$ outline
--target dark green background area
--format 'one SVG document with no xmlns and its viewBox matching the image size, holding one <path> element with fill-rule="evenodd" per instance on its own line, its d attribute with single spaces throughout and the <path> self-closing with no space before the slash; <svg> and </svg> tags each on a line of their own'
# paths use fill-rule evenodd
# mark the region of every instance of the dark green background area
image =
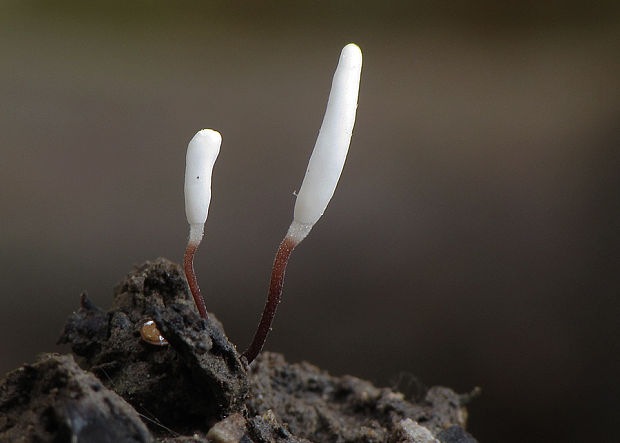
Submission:
<svg viewBox="0 0 620 443">
<path fill-rule="evenodd" d="M 53 349 L 66 317 L 77 308 L 82 289 L 101 307 L 109 306 L 113 286 L 136 264 L 161 255 L 180 262 L 188 230 L 182 205 L 185 145 L 197 130 L 209 126 L 223 133 L 222 151 L 214 169 L 212 203 L 204 241 L 195 259 L 198 276 L 209 309 L 223 321 L 231 338 L 242 350 L 249 343 L 264 303 L 273 255 L 291 220 L 293 205 L 322 117 L 339 50 L 350 41 L 361 45 L 364 57 L 358 116 L 350 153 L 337 191 L 324 216 L 291 258 L 281 305 L 266 349 L 283 352 L 290 361 L 308 360 L 335 374 L 349 373 L 388 386 L 402 373 L 414 373 L 427 384 L 443 384 L 465 392 L 481 385 L 483 394 L 470 408 L 470 430 L 482 441 L 610 441 L 618 410 L 620 361 L 619 272 L 620 24 L 618 1 L 586 6 L 581 2 L 144 2 L 4 2 L 0 4 L 0 363 L 2 373 Z"/>
</svg>

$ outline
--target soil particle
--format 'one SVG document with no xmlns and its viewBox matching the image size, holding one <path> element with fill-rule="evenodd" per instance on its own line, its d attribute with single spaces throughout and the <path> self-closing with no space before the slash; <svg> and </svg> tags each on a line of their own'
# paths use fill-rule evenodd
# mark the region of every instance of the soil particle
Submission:
<svg viewBox="0 0 620 443">
<path fill-rule="evenodd" d="M 242 440 L 242 438 L 247 434 L 246 422 L 245 418 L 239 413 L 235 413 L 214 425 L 209 431 L 206 436 L 207 438 L 215 443 L 236 443 Z"/>
<path fill-rule="evenodd" d="M 111 308 L 106 312 L 95 307 L 83 293 L 79 310 L 70 316 L 60 340 L 71 345 L 83 369 L 79 368 L 70 356 L 54 356 L 9 373 L 0 383 L 0 441 L 6 441 L 26 429 L 41 441 L 130 442 L 156 440 L 163 443 L 208 442 L 261 442 L 365 442 L 470 443 L 476 441 L 464 430 L 467 416 L 464 404 L 469 398 L 442 387 L 425 388 L 420 382 L 415 385 L 415 395 L 408 398 L 403 394 L 351 376 L 335 377 L 306 362 L 290 364 L 279 354 L 264 352 L 247 368 L 233 344 L 228 341 L 222 326 L 211 313 L 208 320 L 200 318 L 187 291 L 182 268 L 161 258 L 138 267 L 116 287 Z M 149 320 L 154 320 L 158 331 L 169 344 L 160 346 L 144 340 L 140 329 Z M 76 440 L 66 439 L 67 435 L 83 436 Z M 104 428 L 99 434 L 84 434 Z M 50 384 L 44 380 L 61 380 Z"/>
<path fill-rule="evenodd" d="M 111 443 L 124 442 L 152 442 L 152 437 L 134 409 L 115 393 L 105 388 L 95 376 L 79 368 L 72 357 L 67 355 L 43 354 L 38 361 L 31 365 L 25 365 L 7 374 L 0 382 L 0 441 L 10 442 L 51 441 L 107 442 Z"/>
<path fill-rule="evenodd" d="M 393 435 L 394 441 L 402 442 L 405 441 L 412 441 L 418 443 L 439 443 L 439 440 L 435 439 L 429 430 L 411 419 L 409 418 L 400 421 L 395 427 Z"/>
<path fill-rule="evenodd" d="M 259 443 L 268 443 L 272 442 L 287 443 L 304 443 L 309 441 L 306 439 L 294 436 L 284 425 L 280 423 L 278 419 L 272 410 L 268 409 L 264 414 L 252 417 L 247 420 L 247 427 L 249 431 L 248 437 L 254 442 Z"/>
</svg>

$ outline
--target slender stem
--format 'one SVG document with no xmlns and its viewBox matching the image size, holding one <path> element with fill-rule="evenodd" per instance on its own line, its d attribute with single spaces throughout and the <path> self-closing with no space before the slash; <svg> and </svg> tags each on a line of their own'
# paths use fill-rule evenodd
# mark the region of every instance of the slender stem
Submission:
<svg viewBox="0 0 620 443">
<path fill-rule="evenodd" d="M 247 359 L 248 364 L 252 362 L 260 352 L 263 347 L 269 332 L 279 303 L 280 303 L 284 277 L 288 261 L 291 253 L 298 243 L 287 235 L 279 246 L 273 266 L 271 277 L 269 292 L 263 313 L 252 343 L 242 355 Z"/>
<path fill-rule="evenodd" d="M 200 315 L 203 318 L 208 318 L 207 312 L 204 300 L 201 294 L 194 271 L 193 261 L 195 253 L 199 245 L 190 241 L 187 246 L 184 257 L 184 269 L 187 281 L 191 292 Z"/>
</svg>

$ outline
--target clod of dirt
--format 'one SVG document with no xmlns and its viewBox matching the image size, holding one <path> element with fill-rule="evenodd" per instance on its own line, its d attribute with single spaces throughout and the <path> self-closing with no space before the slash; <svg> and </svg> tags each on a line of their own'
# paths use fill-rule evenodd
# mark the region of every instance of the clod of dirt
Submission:
<svg viewBox="0 0 620 443">
<path fill-rule="evenodd" d="M 208 321 L 200 318 L 187 291 L 181 267 L 164 259 L 140 265 L 116 288 L 112 308 L 106 312 L 97 308 L 83 294 L 80 309 L 69 318 L 60 341 L 71 345 L 83 368 L 92 371 L 109 388 L 130 402 L 106 412 L 72 409 L 71 423 L 91 423 L 115 436 L 126 435 L 128 426 L 142 426 L 133 434 L 146 441 L 153 435 L 162 443 L 208 442 L 229 443 L 256 443 L 359 442 L 471 443 L 476 441 L 464 430 L 467 415 L 464 405 L 469 398 L 442 387 L 425 388 L 419 383 L 414 386 L 414 397 L 407 398 L 403 394 L 351 376 L 335 377 L 308 363 L 290 364 L 279 354 L 265 352 L 247 369 L 233 345 L 228 340 L 220 323 L 211 314 Z M 36 375 L 18 377 L 15 371 L 0 383 L 0 413 L 0 441 L 6 432 L 26 426 L 44 430 L 52 424 L 58 428 L 67 421 L 64 403 L 51 404 L 45 395 L 33 395 L 46 390 L 34 384 L 37 380 L 54 379 L 57 369 L 39 364 Z M 169 345 L 156 347 L 160 340 L 143 341 L 140 331 L 146 320 L 154 320 L 160 333 Z M 74 369 L 65 376 L 64 385 L 71 386 L 87 376 L 98 383 L 99 391 L 109 398 L 115 395 L 73 363 Z M 89 442 L 109 442 L 103 432 L 100 437 L 90 436 Z M 149 431 L 140 422 L 140 418 L 148 421 Z M 116 437 L 114 443 L 133 440 Z"/>
<path fill-rule="evenodd" d="M 153 307 L 152 315 L 161 332 L 181 358 L 191 373 L 193 381 L 210 393 L 209 399 L 218 405 L 214 412 L 221 415 L 240 410 L 244 404 L 248 389 L 248 382 L 245 367 L 241 362 L 235 347 L 229 342 L 221 326 L 213 317 L 207 320 L 198 317 L 194 311 L 184 304 L 174 304 L 167 308 Z"/>
<path fill-rule="evenodd" d="M 44 354 L 36 364 L 23 366 L 7 374 L 0 382 L 0 441 L 22 441 L 85 442 L 90 441 L 115 443 L 120 442 L 152 442 L 152 437 L 134 409 L 115 393 L 105 388 L 95 376 L 79 368 L 72 357 L 66 355 Z"/>
<path fill-rule="evenodd" d="M 251 395 L 247 403 L 251 415 L 261 415 L 271 410 L 285 423 L 292 434 L 314 441 L 361 441 L 374 442 L 397 441 L 416 441 L 407 439 L 413 428 L 406 420 L 423 425 L 432 437 L 450 426 L 465 427 L 466 415 L 462 397 L 447 388 L 435 387 L 429 389 L 423 401 L 415 403 L 408 402 L 402 394 L 386 388 L 377 388 L 369 382 L 351 376 L 335 377 L 308 363 L 288 364 L 280 354 L 263 353 L 250 371 Z"/>
<path fill-rule="evenodd" d="M 69 318 L 59 342 L 71 344 L 73 352 L 83 358 L 79 361 L 83 367 L 95 373 L 107 387 L 115 391 L 133 405 L 136 410 L 153 421 L 150 427 L 156 431 L 165 427 L 172 428 L 177 432 L 191 432 L 197 429 L 206 429 L 229 414 L 241 410 L 248 390 L 247 376 L 234 347 L 228 341 L 219 322 L 213 316 L 207 321 L 199 317 L 186 290 L 185 279 L 179 266 L 162 258 L 137 267 L 115 290 L 112 307 L 105 313 L 94 306 L 83 293 L 81 300 L 81 308 Z M 162 334 L 171 345 L 155 346 L 141 339 L 140 331 L 145 322 L 151 319 L 155 321 Z"/>
</svg>

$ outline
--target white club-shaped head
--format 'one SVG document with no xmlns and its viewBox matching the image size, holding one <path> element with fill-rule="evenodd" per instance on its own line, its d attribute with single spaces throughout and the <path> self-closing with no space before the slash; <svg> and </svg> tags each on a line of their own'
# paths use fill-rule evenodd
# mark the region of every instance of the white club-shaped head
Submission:
<svg viewBox="0 0 620 443">
<path fill-rule="evenodd" d="M 349 147 L 355 120 L 359 91 L 359 87 L 362 63 L 362 54 L 360 48 L 352 43 L 343 48 L 334 76 L 326 110 L 320 130 L 296 202 L 294 212 L 294 220 L 287 235 L 298 243 L 305 237 L 324 212 L 334 192 L 341 174 Z"/>
<path fill-rule="evenodd" d="M 203 129 L 192 138 L 188 145 L 186 157 L 185 183 L 184 187 L 185 197 L 185 207 L 187 219 L 190 226 L 190 243 L 199 244 L 202 238 L 211 198 L 211 180 L 213 167 L 219 153 L 222 138 L 219 132 L 209 129 Z"/>
</svg>

